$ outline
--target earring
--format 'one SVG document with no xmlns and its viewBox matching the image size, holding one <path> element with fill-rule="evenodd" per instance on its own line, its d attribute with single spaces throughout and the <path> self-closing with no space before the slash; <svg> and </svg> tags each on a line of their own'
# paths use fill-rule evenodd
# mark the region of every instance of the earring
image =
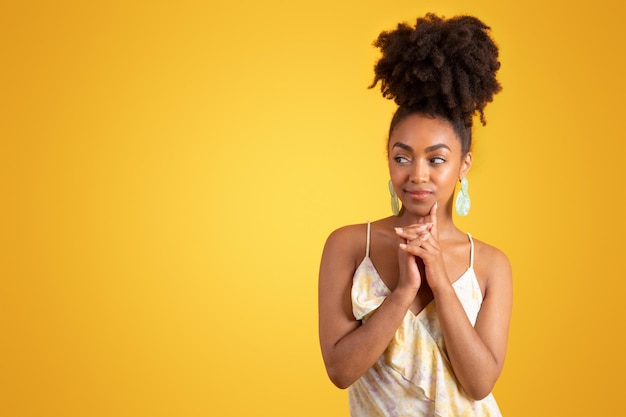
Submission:
<svg viewBox="0 0 626 417">
<path fill-rule="evenodd" d="M 455 204 L 455 210 L 459 216 L 465 216 L 469 213 L 471 206 L 471 201 L 468 192 L 468 181 L 465 177 L 460 180 L 461 186 L 456 199 Z"/>
<path fill-rule="evenodd" d="M 394 215 L 394 216 L 398 216 L 400 212 L 400 208 L 399 201 L 398 197 L 394 190 L 393 185 L 391 180 L 389 180 L 388 185 L 389 190 L 391 197 L 391 208 Z"/>
</svg>

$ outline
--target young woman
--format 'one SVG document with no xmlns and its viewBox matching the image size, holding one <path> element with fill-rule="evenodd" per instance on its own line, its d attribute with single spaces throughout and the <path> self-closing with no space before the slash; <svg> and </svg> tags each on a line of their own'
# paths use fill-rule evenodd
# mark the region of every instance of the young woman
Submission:
<svg viewBox="0 0 626 417">
<path fill-rule="evenodd" d="M 478 115 L 484 125 L 484 107 L 501 88 L 495 76 L 499 68 L 498 49 L 489 35 L 489 27 L 474 17 L 462 16 L 446 19 L 429 14 L 418 19 L 415 26 L 400 23 L 395 30 L 381 33 L 375 44 L 383 53 L 375 68 L 374 88 L 380 81 L 383 97 L 394 99 L 399 106 L 391 122 L 388 140 L 388 159 L 394 215 L 370 223 L 343 227 L 329 235 L 322 256 L 319 281 L 319 334 L 323 358 L 330 380 L 340 388 L 348 388 L 351 416 L 499 416 L 500 412 L 491 392 L 503 368 L 512 302 L 511 265 L 503 252 L 458 229 L 453 222 L 453 205 L 461 216 L 469 209 L 466 178 L 472 164 L 471 131 L 474 116 Z M 456 199 L 454 195 L 457 182 L 462 184 Z"/>
</svg>

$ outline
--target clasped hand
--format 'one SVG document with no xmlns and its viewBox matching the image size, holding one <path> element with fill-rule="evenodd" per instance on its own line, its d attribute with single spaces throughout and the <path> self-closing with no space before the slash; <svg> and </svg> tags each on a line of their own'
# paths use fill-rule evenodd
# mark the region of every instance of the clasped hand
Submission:
<svg viewBox="0 0 626 417">
<path fill-rule="evenodd" d="M 436 214 L 437 208 L 437 203 L 435 203 L 427 216 L 422 218 L 420 222 L 409 226 L 395 229 L 396 234 L 405 241 L 399 244 L 399 261 L 400 273 L 398 287 L 410 289 L 417 292 L 424 278 L 431 289 L 435 288 L 443 283 L 448 282 L 443 261 L 443 257 L 439 243 Z M 424 277 L 423 277 L 418 264 L 420 258 L 424 265 Z"/>
</svg>

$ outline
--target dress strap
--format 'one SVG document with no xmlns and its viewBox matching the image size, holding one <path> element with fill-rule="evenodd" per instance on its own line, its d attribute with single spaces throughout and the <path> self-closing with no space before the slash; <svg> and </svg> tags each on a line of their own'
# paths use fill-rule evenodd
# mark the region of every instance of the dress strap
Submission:
<svg viewBox="0 0 626 417">
<path fill-rule="evenodd" d="M 473 268 L 474 260 L 474 243 L 472 237 L 470 233 L 467 233 L 471 245 L 470 252 L 470 268 Z"/>
<path fill-rule="evenodd" d="M 367 223 L 367 229 L 366 248 L 366 257 L 369 257 L 370 247 L 370 232 L 371 228 L 369 220 Z"/>
</svg>

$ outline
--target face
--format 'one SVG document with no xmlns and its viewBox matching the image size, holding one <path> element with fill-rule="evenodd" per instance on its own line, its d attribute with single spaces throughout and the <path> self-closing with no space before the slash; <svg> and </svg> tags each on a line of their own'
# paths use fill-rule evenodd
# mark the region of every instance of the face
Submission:
<svg viewBox="0 0 626 417">
<path fill-rule="evenodd" d="M 461 143 L 449 122 L 439 118 L 434 118 L 420 114 L 412 114 L 403 119 L 391 133 L 388 148 L 390 177 L 397 195 L 402 202 L 405 211 L 411 214 L 419 216 L 426 216 L 435 202 L 438 202 L 440 210 L 451 207 L 450 203 L 455 189 L 456 183 L 465 176 L 471 165 L 471 153 L 462 154 Z"/>
</svg>

